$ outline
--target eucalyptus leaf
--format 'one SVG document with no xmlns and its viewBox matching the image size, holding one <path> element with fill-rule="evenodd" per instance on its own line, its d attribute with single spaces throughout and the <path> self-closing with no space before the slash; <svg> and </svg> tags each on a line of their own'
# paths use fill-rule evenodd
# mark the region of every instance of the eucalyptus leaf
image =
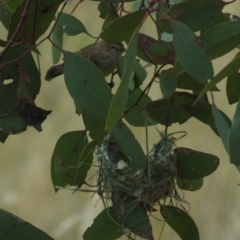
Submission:
<svg viewBox="0 0 240 240">
<path fill-rule="evenodd" d="M 220 14 L 223 8 L 226 3 L 220 0 L 203 0 L 199 1 L 193 0 L 188 0 L 172 6 L 167 13 L 168 17 L 167 19 L 163 19 L 161 23 L 161 26 L 165 32 L 171 32 L 171 26 L 170 28 L 171 21 L 169 21 L 169 19 L 181 22 L 182 23 L 187 26 L 194 32 L 198 31 L 203 29 L 213 22 Z"/>
<path fill-rule="evenodd" d="M 176 176 L 177 182 L 177 184 L 178 188 L 189 191 L 196 191 L 200 189 L 201 189 L 201 188 L 203 184 L 203 178 L 197 179 L 187 179 L 182 177 Z"/>
<path fill-rule="evenodd" d="M 129 42 L 128 47 L 125 58 L 124 65 L 124 69 L 122 79 L 120 85 L 117 90 L 117 91 L 112 100 L 108 114 L 106 125 L 106 131 L 110 131 L 117 123 L 120 120 L 121 116 L 127 105 L 128 97 L 128 90 L 130 82 L 132 79 L 131 77 L 134 70 L 136 54 L 137 52 L 137 46 L 138 30 L 137 28 Z"/>
<path fill-rule="evenodd" d="M 219 164 L 219 160 L 216 156 L 209 154 L 182 147 L 174 149 L 177 156 L 176 163 L 177 161 L 177 167 L 178 175 L 181 177 L 188 179 L 199 179 L 204 177 L 210 174 L 215 171 Z"/>
<path fill-rule="evenodd" d="M 155 39 L 149 36 L 142 33 L 139 33 L 138 40 L 138 57 L 139 57 L 145 61 L 152 63 L 155 65 L 159 65 L 174 64 L 176 57 L 173 49 L 171 45 L 164 41 L 158 41 Z"/>
<path fill-rule="evenodd" d="M 73 98 L 76 103 L 83 109 L 87 110 L 92 116 L 104 122 L 107 117 L 108 111 L 112 97 L 108 86 L 103 76 L 97 67 L 91 62 L 85 58 L 74 53 L 68 52 L 64 52 L 64 70 L 65 82 L 68 90 L 70 94 Z"/>
<path fill-rule="evenodd" d="M 200 37 L 201 40 L 208 50 L 209 55 L 211 59 L 214 59 L 219 57 L 229 52 L 240 44 L 240 22 L 224 22 L 224 23 L 217 25 L 214 26 L 203 33 Z"/>
<path fill-rule="evenodd" d="M 79 185 L 79 182 L 76 182 L 76 178 L 78 175 L 79 159 L 83 152 L 88 142 L 86 134 L 86 131 L 75 131 L 66 133 L 59 138 L 54 149 L 51 160 L 51 176 L 53 185 L 56 191 L 59 189 L 56 187 L 64 187 L 68 185 L 77 186 Z"/>
<path fill-rule="evenodd" d="M 77 35 L 81 33 L 87 33 L 87 30 L 80 20 L 79 20 L 73 16 L 66 13 L 62 12 L 59 19 L 58 23 L 64 26 L 64 27 L 63 31 L 69 36 L 73 36 Z"/>
<path fill-rule="evenodd" d="M 114 199 L 113 200 L 113 206 L 115 211 L 116 219 L 117 217 L 119 223 L 125 227 L 138 236 L 144 238 L 144 239 L 153 240 L 152 228 L 146 208 L 144 204 L 140 202 L 141 203 L 136 203 L 134 198 L 127 196 L 124 195 L 126 194 L 121 194 L 123 195 Z M 118 210 L 121 209 L 121 211 Z"/>
<path fill-rule="evenodd" d="M 238 102 L 240 98 L 240 73 L 236 72 L 235 72 L 228 76 L 227 81 L 226 89 L 227 93 L 227 96 L 229 104 L 233 104 Z"/>
<path fill-rule="evenodd" d="M 129 96 L 128 100 L 127 109 L 128 109 L 124 117 L 128 123 L 129 123 L 134 126 L 140 126 L 153 125 L 155 121 L 152 118 L 150 121 L 149 117 L 150 118 L 145 110 L 147 104 L 151 102 L 152 101 L 150 97 L 143 93 L 143 91 L 139 88 L 138 88 Z M 142 98 L 139 100 L 140 96 Z"/>
<path fill-rule="evenodd" d="M 169 70 L 165 70 L 161 71 L 160 76 L 159 74 L 160 86 L 161 90 L 164 97 L 165 98 L 170 98 L 174 93 L 176 89 L 178 82 L 178 77 L 170 68 Z"/>
<path fill-rule="evenodd" d="M 120 123 L 112 129 L 111 133 L 112 133 L 115 140 L 119 148 L 124 155 L 130 158 L 132 163 L 138 166 L 143 168 L 147 168 L 148 163 L 145 155 L 139 143 L 136 139 L 132 132 L 130 130 L 124 123 Z"/>
<path fill-rule="evenodd" d="M 74 180 L 74 181 L 78 188 L 79 188 L 86 182 L 85 180 L 87 176 L 88 171 L 91 167 L 92 166 L 93 156 L 96 145 L 96 143 L 94 142 L 89 142 L 84 148 L 79 158 L 76 172 L 76 176 Z"/>
<path fill-rule="evenodd" d="M 176 21 L 172 21 L 173 33 L 173 42 L 176 52 L 178 58 L 182 66 L 185 70 L 187 72 L 198 81 L 202 83 L 213 77 L 213 67 L 209 57 L 200 40 L 189 28 L 182 24 Z"/>
<path fill-rule="evenodd" d="M 150 117 L 154 119 L 157 122 L 164 125 L 171 126 L 171 124 L 176 123 L 182 124 L 192 117 L 192 115 L 187 112 L 184 108 L 184 106 L 188 104 L 192 105 L 192 104 L 195 100 L 196 96 L 186 92 L 175 92 L 172 98 L 166 99 L 162 99 L 153 101 L 147 104 L 146 110 Z M 170 113 L 171 111 L 171 116 L 168 120 L 167 117 Z"/>
<path fill-rule="evenodd" d="M 52 34 L 52 40 L 54 44 L 60 48 L 62 48 L 63 44 L 63 26 L 62 24 L 58 22 L 55 27 Z M 52 47 L 52 53 L 53 63 L 55 64 L 59 62 L 61 55 L 61 51 L 58 50 L 53 44 Z"/>
<path fill-rule="evenodd" d="M 50 1 L 46 0 L 42 0 L 40 4 L 30 4 L 24 23 L 24 27 L 21 27 L 20 30 L 14 40 L 16 42 L 20 42 L 23 40 L 29 43 L 35 43 L 39 38 L 48 28 L 52 21 L 57 10 L 59 6 L 65 0 L 56 0 Z M 12 16 L 10 25 L 7 39 L 9 40 L 16 30 L 19 24 L 19 19 L 21 19 L 24 9 L 28 1 L 22 1 L 20 5 L 16 9 Z"/>
<path fill-rule="evenodd" d="M 212 90 L 214 86 L 226 77 L 232 74 L 237 70 L 240 68 L 240 54 L 239 54 L 229 63 L 222 69 L 218 72 L 214 78 L 206 85 L 200 93 L 196 101 L 197 102 L 207 93 L 205 92 Z"/>
<path fill-rule="evenodd" d="M 113 220 L 117 217 L 115 217 L 113 207 L 111 206 L 112 207 L 105 208 L 94 220 L 91 226 L 87 228 L 83 235 L 83 239 L 86 240 L 97 240 L 102 239 L 113 240 L 117 239 L 123 235 L 123 230 L 122 226 L 115 221 Z"/>
<path fill-rule="evenodd" d="M 229 150 L 230 162 L 238 166 L 240 165 L 240 100 L 237 105 L 235 113 L 233 118 L 232 125 L 230 130 L 229 139 Z"/>
<path fill-rule="evenodd" d="M 160 209 L 162 215 L 167 224 L 179 235 L 182 240 L 200 240 L 200 238 L 198 230 L 196 225 L 192 218 L 184 211 L 176 207 L 172 206 L 168 206 L 162 205 Z"/>
<path fill-rule="evenodd" d="M 12 15 L 12 13 L 8 5 L 4 3 L 6 2 L 4 0 L 0 0 L 0 20 L 5 28 L 6 29 L 8 30 L 9 28 L 10 23 Z"/>
<path fill-rule="evenodd" d="M 28 239 L 41 240 L 52 240 L 54 239 L 41 230 L 31 224 L 27 222 L 15 215 L 5 210 L 1 209 L 0 210 L 0 224 L 1 228 L 0 235 L 0 239 L 5 240 L 11 239 L 12 240 Z"/>
<path fill-rule="evenodd" d="M 82 110 L 82 115 L 85 127 L 89 131 L 89 135 L 97 144 L 99 147 L 103 143 L 105 130 L 105 123 L 99 120 L 95 117 L 94 117 L 87 111 L 83 109 Z"/>
<path fill-rule="evenodd" d="M 226 151 L 228 152 L 229 150 L 229 134 L 230 128 L 225 119 L 221 113 L 217 108 L 215 104 L 213 102 L 212 107 L 213 115 L 214 117 L 216 126 L 218 130 L 218 132 L 221 138 Z"/>
<path fill-rule="evenodd" d="M 100 37 L 104 40 L 108 42 L 116 43 L 124 41 L 128 41 L 131 37 L 136 29 L 136 28 L 140 27 L 140 25 L 143 19 L 147 12 L 147 11 L 148 10 L 145 9 L 126 15 L 115 20 L 105 29 L 103 31 L 100 35 Z"/>
</svg>

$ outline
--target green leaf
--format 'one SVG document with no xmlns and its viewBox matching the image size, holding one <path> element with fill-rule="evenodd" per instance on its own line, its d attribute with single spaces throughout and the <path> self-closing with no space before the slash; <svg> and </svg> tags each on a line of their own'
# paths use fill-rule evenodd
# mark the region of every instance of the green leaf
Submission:
<svg viewBox="0 0 240 240">
<path fill-rule="evenodd" d="M 35 62 L 33 58 L 31 53 L 26 54 L 29 50 L 29 47 L 25 43 L 21 43 L 13 46 L 9 48 L 7 52 L 1 61 L 1 65 L 8 62 L 13 62 L 5 65 L 1 68 L 0 73 L 0 80 L 1 78 L 0 85 L 0 114 L 5 113 L 7 109 L 12 109 L 18 104 L 17 97 L 23 97 L 33 101 L 36 97 L 39 92 L 41 83 L 40 75 Z M 28 94 L 24 96 L 18 96 L 19 90 L 24 84 L 25 89 Z M 25 58 L 19 58 L 17 66 L 15 60 L 26 53 Z M 5 84 L 4 79 L 9 80 L 14 80 L 11 82 Z M 2 109 L 3 106 L 6 109 Z"/>
<path fill-rule="evenodd" d="M 200 37 L 201 40 L 205 46 L 208 50 L 209 55 L 211 59 L 214 59 L 219 57 L 229 52 L 240 44 L 240 22 L 227 22 L 214 26 L 203 33 Z"/>
<path fill-rule="evenodd" d="M 169 70 L 165 70 L 161 71 L 159 78 L 160 82 L 160 86 L 162 93 L 165 99 L 166 98 L 170 98 L 174 93 L 176 89 L 178 82 L 178 76 L 171 70 L 173 69 L 167 69 Z"/>
<path fill-rule="evenodd" d="M 100 239 L 113 240 L 117 239 L 123 235 L 123 229 L 121 225 L 116 223 L 114 220 L 116 217 L 115 218 L 113 207 L 111 206 L 112 207 L 105 208 L 94 220 L 93 224 L 89 227 L 87 229 L 83 235 L 83 239 L 86 240 L 98 240 Z"/>
<path fill-rule="evenodd" d="M 122 196 L 118 196 L 113 199 L 113 205 L 118 222 L 133 233 L 142 238 L 146 239 L 153 240 L 152 229 L 152 228 L 146 208 L 144 204 L 140 202 L 141 203 L 136 203 L 136 198 L 134 198 L 127 196 L 123 192 Z M 121 211 L 118 210 L 121 209 Z"/>
<path fill-rule="evenodd" d="M 187 26 L 194 32 L 198 31 L 205 28 L 219 16 L 223 8 L 226 3 L 220 0 L 204 0 L 198 1 L 194 0 L 190 0 L 188 1 L 184 1 L 178 4 L 173 5 L 169 10 L 167 14 L 169 18 L 164 20 L 162 22 L 161 27 L 162 27 L 164 31 L 171 32 L 170 23 L 169 19 L 175 20 L 182 23 Z"/>
<path fill-rule="evenodd" d="M 64 52 L 64 70 L 65 82 L 68 90 L 70 94 L 73 98 L 76 103 L 83 109 L 87 110 L 92 116 L 102 121 L 105 121 L 107 117 L 108 111 L 112 97 L 108 86 L 103 76 L 97 67 L 91 62 L 85 58 L 76 54 L 69 52 Z"/>
<path fill-rule="evenodd" d="M 236 72 L 235 72 L 228 76 L 226 89 L 227 93 L 227 96 L 229 104 L 233 104 L 239 101 L 240 97 L 240 73 Z"/>
<path fill-rule="evenodd" d="M 143 168 L 147 168 L 147 160 L 145 155 L 138 141 L 137 141 L 135 137 L 128 127 L 123 123 L 122 123 L 117 126 L 114 127 L 111 132 L 119 148 L 124 155 L 130 157 L 131 161 L 136 165 Z"/>
<path fill-rule="evenodd" d="M 133 34 L 135 30 L 139 27 L 143 19 L 147 12 L 146 8 L 145 10 L 140 10 L 136 12 L 128 14 L 122 17 L 115 20 L 105 29 L 103 31 L 100 35 L 100 37 L 104 40 L 108 42 L 116 43 L 129 40 Z"/>
<path fill-rule="evenodd" d="M 82 115 L 85 127 L 87 128 L 85 129 L 89 131 L 89 135 L 97 144 L 99 146 L 103 143 L 105 130 L 105 123 L 101 121 L 89 114 L 89 112 L 83 109 L 82 110 Z"/>
<path fill-rule="evenodd" d="M 149 121 L 149 117 L 145 111 L 146 105 L 152 101 L 147 95 L 143 93 L 143 91 L 139 88 L 138 88 L 129 96 L 127 108 L 128 109 L 134 105 L 134 107 L 129 110 L 124 117 L 128 123 L 129 123 L 134 126 L 140 126 L 153 125 L 154 120 L 152 118 L 152 121 Z M 138 102 L 139 97 L 142 95 L 141 99 Z"/>
<path fill-rule="evenodd" d="M 192 104 L 195 100 L 195 96 L 189 93 L 185 92 L 175 92 L 172 98 L 170 99 L 162 99 L 150 102 L 151 103 L 147 104 L 146 110 L 151 118 L 152 118 L 159 123 L 165 125 L 171 126 L 171 124 L 176 123 L 182 124 L 192 117 L 184 108 L 184 107 L 187 103 Z M 171 112 L 171 117 L 169 118 L 167 123 L 167 117 Z"/>
<path fill-rule="evenodd" d="M 203 184 L 203 178 L 197 179 L 188 179 L 177 176 L 175 177 L 177 180 L 177 184 L 178 188 L 189 191 L 196 191 L 200 189 L 201 189 L 201 188 Z"/>
<path fill-rule="evenodd" d="M 41 4 L 38 2 L 31 2 L 28 9 L 26 18 L 23 25 L 20 30 L 15 39 L 15 42 L 19 42 L 23 40 L 29 43 L 34 43 L 48 28 L 52 21 L 57 10 L 59 6 L 65 0 L 55 0 L 51 1 L 47 0 L 41 0 Z M 27 1 L 23 1 L 16 10 L 13 14 L 10 25 L 7 39 L 9 40 L 14 33 L 17 28 L 25 7 Z"/>
<path fill-rule="evenodd" d="M 213 77 L 213 67 L 209 57 L 200 40 L 189 28 L 182 24 L 176 21 L 172 21 L 173 33 L 173 42 L 177 56 L 183 68 L 193 77 L 200 82 L 205 82 Z"/>
<path fill-rule="evenodd" d="M 20 133 L 24 131 L 26 131 L 28 125 L 26 121 L 18 114 L 7 114 L 9 115 L 1 116 L 0 117 L 0 130 L 6 133 L 11 134 L 15 134 Z"/>
<path fill-rule="evenodd" d="M 141 33 L 139 33 L 138 40 L 138 51 L 137 55 L 142 59 L 147 62 L 152 63 L 155 65 L 159 65 L 174 64 L 176 57 L 174 51 L 172 47 L 169 43 L 162 41 L 160 42 L 149 36 Z"/>
<path fill-rule="evenodd" d="M 78 186 L 78 182 L 76 182 L 76 178 L 78 175 L 78 168 L 80 163 L 79 160 L 81 156 L 84 156 L 84 150 L 88 143 L 87 137 L 86 135 L 86 131 L 75 131 L 66 133 L 59 138 L 54 149 L 51 161 L 51 176 L 53 185 L 56 191 L 59 189 L 56 187 L 64 187 L 68 185 Z"/>
<path fill-rule="evenodd" d="M 0 131 L 0 142 L 4 143 L 9 135 L 10 134 Z"/>
<path fill-rule="evenodd" d="M 15 215 L 5 210 L 1 209 L 0 210 L 0 227 L 1 225 L 0 238 L 2 240 L 16 240 L 25 239 L 44 240 L 54 240 L 51 237 L 41 230 L 27 222 Z"/>
<path fill-rule="evenodd" d="M 93 158 L 93 154 L 96 146 L 96 143 L 94 142 L 89 142 L 84 148 L 79 158 L 76 174 L 74 181 L 78 188 L 80 188 L 85 182 L 85 180 L 87 176 L 88 171 L 92 165 Z"/>
<path fill-rule="evenodd" d="M 203 89 L 199 95 L 196 101 L 197 102 L 207 93 L 205 92 L 212 90 L 213 87 L 222 80 L 226 77 L 232 74 L 237 70 L 240 68 L 240 55 L 238 55 L 228 64 L 212 79 Z"/>
<path fill-rule="evenodd" d="M 52 34 L 52 40 L 55 45 L 56 45 L 60 48 L 62 48 L 63 44 L 63 26 L 62 24 L 58 22 L 55 27 Z M 53 63 L 55 64 L 59 62 L 61 55 L 61 51 L 59 51 L 53 44 L 52 47 L 52 53 Z"/>
<path fill-rule="evenodd" d="M 218 132 L 213 115 L 212 111 L 212 107 L 210 103 L 203 101 L 201 101 L 194 105 L 193 104 L 193 103 L 184 105 L 184 108 L 189 114 L 197 119 L 202 122 L 210 126 L 215 133 L 218 134 Z M 227 115 L 225 114 L 221 111 L 221 113 L 225 120 L 228 125 L 231 126 L 231 122 Z"/>
<path fill-rule="evenodd" d="M 83 25 L 81 21 L 80 21 L 76 18 L 73 16 L 66 13 L 62 12 L 58 22 L 65 27 L 63 31 L 69 36 L 73 36 L 77 35 L 81 33 L 86 33 L 87 35 L 87 30 L 84 25 Z"/>
<path fill-rule="evenodd" d="M 229 125 L 228 125 L 220 111 L 219 111 L 214 103 L 213 102 L 212 107 L 213 115 L 215 120 L 215 124 L 218 130 L 218 132 L 222 140 L 224 146 L 227 152 L 229 152 L 229 148 L 228 150 L 229 144 L 229 133 L 230 129 Z"/>
<path fill-rule="evenodd" d="M 229 139 L 229 150 L 230 162 L 236 165 L 240 165 L 240 100 L 237 105 L 235 113 L 233 118 L 232 125 L 230 130 Z"/>
<path fill-rule="evenodd" d="M 207 31 L 211 28 L 217 25 L 221 24 L 225 22 L 229 22 L 231 21 L 230 18 L 230 14 L 228 13 L 221 13 L 212 23 L 202 30 L 201 29 L 201 34 L 205 33 Z"/>
<path fill-rule="evenodd" d="M 185 89 L 187 90 L 191 90 L 197 92 L 199 92 L 203 89 L 204 85 L 204 84 L 197 81 L 187 73 L 185 71 L 178 76 L 178 81 L 177 88 Z M 214 91 L 219 91 L 217 87 L 215 87 L 211 90 Z"/>
<path fill-rule="evenodd" d="M 210 174 L 215 171 L 219 164 L 219 160 L 216 156 L 186 148 L 181 147 L 175 149 L 175 152 L 177 156 L 177 167 L 178 175 L 181 177 L 188 179 L 197 179 L 202 178 Z"/>
<path fill-rule="evenodd" d="M 15 12 L 17 8 L 24 0 L 20 0 L 8 1 L 4 0 L 8 6 L 11 11 L 11 12 Z"/>
<path fill-rule="evenodd" d="M 162 215 L 167 224 L 179 235 L 182 240 L 200 240 L 200 238 L 198 230 L 196 225 L 192 218 L 184 211 L 176 207 L 172 206 L 167 206 L 163 205 L 160 209 Z"/>
<path fill-rule="evenodd" d="M 10 23 L 12 15 L 12 13 L 9 8 L 7 4 L 6 5 L 4 0 L 0 0 L 0 20 L 5 28 L 6 29 L 8 30 L 9 28 Z"/>
<path fill-rule="evenodd" d="M 134 75 L 132 81 L 129 85 L 133 84 L 133 89 L 130 89 L 134 91 L 136 89 L 141 85 L 142 85 L 143 81 L 145 80 L 147 76 L 147 72 L 143 66 L 137 61 L 135 59 L 134 70 Z M 119 58 L 117 66 L 117 72 L 120 77 L 121 78 L 122 78 L 124 70 L 125 64 L 125 56 L 123 56 Z"/>
<path fill-rule="evenodd" d="M 112 100 L 108 114 L 106 125 L 106 131 L 110 131 L 117 123 L 120 120 L 121 116 L 127 105 L 128 97 L 128 92 L 129 84 L 132 79 L 131 78 L 133 70 L 134 70 L 136 53 L 137 49 L 137 46 L 138 28 L 134 33 L 129 43 L 125 58 L 123 75 L 122 78 L 120 85 L 117 90 L 117 91 Z"/>
</svg>

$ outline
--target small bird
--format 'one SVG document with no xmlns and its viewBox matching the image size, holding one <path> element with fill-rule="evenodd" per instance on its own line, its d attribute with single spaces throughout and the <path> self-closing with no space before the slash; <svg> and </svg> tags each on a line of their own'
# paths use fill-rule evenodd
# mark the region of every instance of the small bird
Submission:
<svg viewBox="0 0 240 240">
<path fill-rule="evenodd" d="M 94 47 L 94 44 L 90 44 L 76 52 L 75 53 L 89 59 L 92 62 L 96 65 L 105 77 L 112 73 L 115 69 L 117 65 L 118 58 L 122 55 L 125 50 L 125 49 L 122 43 L 115 43 L 117 44 L 110 43 L 103 41 L 99 41 Z M 45 79 L 45 80 L 49 81 L 58 76 L 64 73 L 64 63 L 60 64 L 51 66 L 46 74 Z"/>
</svg>

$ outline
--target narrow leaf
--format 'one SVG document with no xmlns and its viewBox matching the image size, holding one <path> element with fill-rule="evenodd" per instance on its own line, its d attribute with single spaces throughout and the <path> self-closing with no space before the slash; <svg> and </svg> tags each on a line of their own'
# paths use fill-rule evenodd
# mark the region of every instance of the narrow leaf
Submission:
<svg viewBox="0 0 240 240">
<path fill-rule="evenodd" d="M 135 60 L 137 48 L 138 28 L 134 33 L 129 43 L 125 58 L 124 68 L 123 75 L 120 85 L 117 91 L 112 100 L 109 111 L 106 124 L 106 131 L 110 131 L 117 123 L 120 119 L 121 116 L 127 105 L 128 97 L 128 92 L 129 84 L 132 79 L 131 78 L 134 68 L 135 64 Z"/>
<path fill-rule="evenodd" d="M 62 24 L 58 22 L 55 27 L 52 34 L 52 40 L 56 46 L 57 45 L 60 48 L 62 48 L 63 42 L 63 26 Z M 52 47 L 52 53 L 53 63 L 55 64 L 59 62 L 61 55 L 61 51 L 59 51 L 53 44 Z"/>
<path fill-rule="evenodd" d="M 84 148 L 79 158 L 76 174 L 76 176 L 74 180 L 78 188 L 79 188 L 86 182 L 85 180 L 87 176 L 88 171 L 92 165 L 93 157 L 93 153 L 95 149 L 96 145 L 96 143 L 94 142 L 89 142 Z"/>
<path fill-rule="evenodd" d="M 135 137 L 128 127 L 123 123 L 122 123 L 118 125 L 120 126 L 116 126 L 112 129 L 111 133 L 113 134 L 114 138 L 117 143 L 118 146 L 124 155 L 130 157 L 131 161 L 138 166 L 143 168 L 147 168 L 147 162 L 146 157 L 139 143 L 136 139 Z"/>
<path fill-rule="evenodd" d="M 176 21 L 172 21 L 173 33 L 173 42 L 176 52 L 178 58 L 183 68 L 193 77 L 200 82 L 205 82 L 213 77 L 213 67 L 209 57 L 200 40 L 189 28 L 182 24 Z"/>
<path fill-rule="evenodd" d="M 224 146 L 227 152 L 229 151 L 228 146 L 229 148 L 229 132 L 230 130 L 229 126 L 225 120 L 221 113 L 217 108 L 215 104 L 213 102 L 212 107 L 213 115 L 215 120 L 215 124 L 218 130 L 218 132 L 222 140 Z"/>
<path fill-rule="evenodd" d="M 82 110 L 82 115 L 85 127 L 87 128 L 85 129 L 89 131 L 89 135 L 97 144 L 99 146 L 103 143 L 104 135 L 105 123 L 101 121 L 89 114 L 89 112 L 83 109 Z"/>
<path fill-rule="evenodd" d="M 240 100 L 237 105 L 235 113 L 233 119 L 232 126 L 230 130 L 229 141 L 229 150 L 230 162 L 236 165 L 240 165 Z"/>
<path fill-rule="evenodd" d="M 236 71 L 236 70 L 240 68 L 240 55 L 238 55 L 227 65 L 211 80 L 203 89 L 200 93 L 196 101 L 197 102 L 205 95 L 207 91 L 209 91 L 218 83 L 226 77 L 230 75 Z"/>
</svg>

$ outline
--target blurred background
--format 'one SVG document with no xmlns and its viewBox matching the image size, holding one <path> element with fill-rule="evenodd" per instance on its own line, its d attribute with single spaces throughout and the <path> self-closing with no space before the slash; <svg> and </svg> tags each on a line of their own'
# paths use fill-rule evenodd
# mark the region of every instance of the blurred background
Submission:
<svg viewBox="0 0 240 240">
<path fill-rule="evenodd" d="M 1 161 L 0 176 L 0 208 L 9 211 L 46 232 L 56 240 L 80 240 L 86 228 L 92 224 L 93 220 L 104 207 L 98 197 L 89 193 L 77 192 L 73 195 L 71 191 L 61 190 L 56 193 L 51 183 L 50 168 L 51 156 L 56 143 L 60 136 L 66 132 L 84 129 L 81 118 L 76 115 L 73 101 L 66 89 L 62 76 L 51 82 L 44 81 L 45 73 L 52 64 L 51 45 L 47 40 L 38 48 L 41 53 L 40 61 L 41 63 L 42 81 L 41 91 L 36 100 L 37 107 L 53 111 L 42 125 L 43 131 L 39 133 L 33 128 L 29 128 L 26 132 L 9 137 L 5 143 L 0 145 L 0 157 Z M 240 195 L 240 175 L 234 166 L 229 163 L 229 159 L 220 140 L 209 127 L 196 120 L 192 119 L 183 125 L 174 124 L 168 132 L 187 131 L 187 136 L 177 141 L 177 146 L 183 146 L 215 155 L 220 158 L 220 166 L 214 173 L 204 179 L 204 184 L 201 190 L 194 192 L 179 192 L 189 204 L 190 214 L 196 223 L 200 233 L 201 239 L 206 240 L 216 239 L 221 240 L 229 239 L 234 240 L 240 239 L 240 207 L 239 203 Z M 101 31 L 102 22 L 97 11 L 98 2 L 84 1 L 73 14 L 81 20 L 92 35 L 98 36 Z M 221 89 L 220 93 L 214 93 L 215 103 L 222 110 L 232 119 L 236 105 L 229 106 L 225 92 L 225 80 L 218 85 Z M 83 34 L 74 37 L 65 36 L 63 48 L 72 52 L 94 41 L 89 37 Z M 238 51 L 233 51 L 223 58 L 214 61 L 215 71 L 216 73 L 231 60 Z M 180 238 L 165 224 L 161 239 L 176 240 Z M 145 128 L 132 128 L 141 145 L 145 150 Z M 154 127 L 150 127 L 148 136 L 150 147 L 159 140 L 159 134 Z M 236 2 L 224 8 L 224 12 L 228 12 L 240 16 L 240 2 Z M 163 223 L 152 218 L 155 239 L 159 239 Z M 150 22 L 142 27 L 141 31 L 155 36 L 155 28 Z M 157 99 L 162 96 L 157 82 L 152 88 L 151 95 L 152 99 Z M 66 7 L 65 12 L 70 13 L 78 0 L 74 1 Z M 164 126 L 158 125 L 158 130 L 164 130 Z"/>
</svg>

